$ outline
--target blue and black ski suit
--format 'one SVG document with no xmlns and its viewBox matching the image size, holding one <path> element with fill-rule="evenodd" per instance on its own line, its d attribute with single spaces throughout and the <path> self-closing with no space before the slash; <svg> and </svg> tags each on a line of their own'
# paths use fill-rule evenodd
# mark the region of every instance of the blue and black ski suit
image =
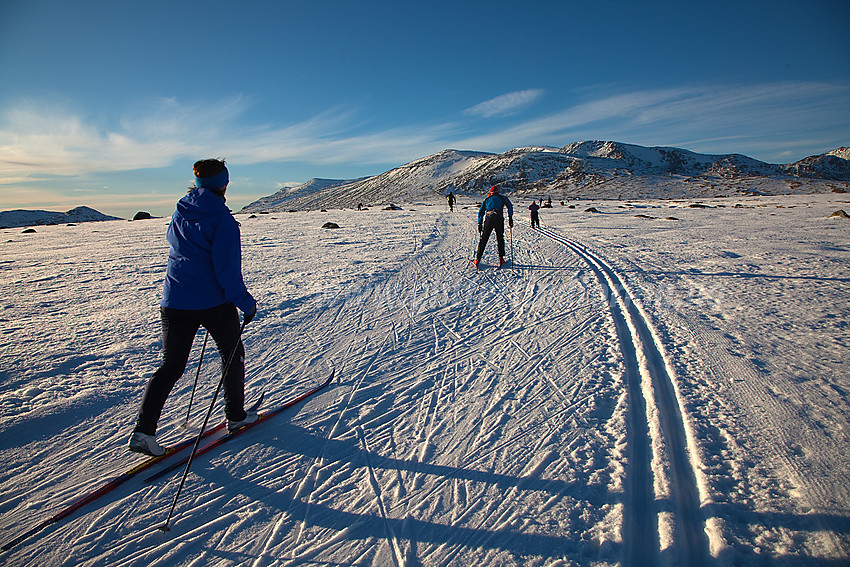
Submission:
<svg viewBox="0 0 850 567">
<path fill-rule="evenodd" d="M 257 303 L 244 285 L 241 266 L 241 242 L 239 226 L 227 207 L 223 195 L 204 188 L 194 188 L 179 201 L 167 231 L 167 239 L 170 246 L 166 275 L 160 304 L 163 339 L 163 356 L 161 364 L 149 381 L 141 402 L 135 431 L 154 436 L 167 397 L 185 370 L 196 333 L 201 326 L 206 328 L 218 347 L 222 360 L 224 398 L 226 418 L 236 421 L 245 420 L 244 401 L 244 348 L 240 339 L 241 332 L 237 308 L 247 315 L 256 313 Z M 232 363 L 226 365 L 232 355 Z"/>
<path fill-rule="evenodd" d="M 491 232 L 495 229 L 497 240 L 499 258 L 504 259 L 505 253 L 504 230 L 504 217 L 503 210 L 506 206 L 508 212 L 509 226 L 513 227 L 513 207 L 509 199 L 498 193 L 491 193 L 484 201 L 479 209 L 478 224 L 479 231 L 481 235 L 476 256 L 476 260 L 480 260 L 482 257 Z"/>
</svg>

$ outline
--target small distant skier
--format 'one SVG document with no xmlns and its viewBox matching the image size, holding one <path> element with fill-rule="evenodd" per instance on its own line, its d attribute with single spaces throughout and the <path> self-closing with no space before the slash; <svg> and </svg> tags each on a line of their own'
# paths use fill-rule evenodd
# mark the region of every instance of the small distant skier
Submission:
<svg viewBox="0 0 850 567">
<path fill-rule="evenodd" d="M 452 191 L 447 196 L 447 200 L 450 211 L 451 212 L 453 212 L 453 207 L 455 202 L 455 198 Z"/>
<path fill-rule="evenodd" d="M 222 358 L 222 371 L 232 355 L 232 361 L 223 380 L 225 411 L 228 429 L 232 430 L 257 420 L 257 412 L 246 412 L 244 408 L 244 348 L 241 341 L 238 309 L 242 311 L 244 324 L 250 322 L 256 315 L 257 303 L 244 284 L 241 268 L 241 244 L 238 224 L 225 204 L 225 194 L 229 181 L 229 174 L 224 162 L 212 159 L 195 162 L 193 169 L 197 184 L 178 202 L 167 231 L 167 240 L 170 246 L 162 299 L 160 305 L 163 339 L 163 362 L 149 380 L 141 402 L 136 424 L 128 445 L 131 451 L 159 457 L 166 450 L 157 443 L 155 436 L 158 422 L 167 397 L 185 370 L 194 338 L 200 326 L 205 327 L 215 342 Z"/>
<path fill-rule="evenodd" d="M 480 236 L 476 257 L 473 263 L 477 268 L 482 257 L 491 232 L 495 230 L 496 233 L 500 267 L 505 263 L 504 220 L 503 208 L 507 207 L 509 227 L 513 227 L 513 208 L 511 202 L 501 194 L 498 186 L 492 186 L 487 197 L 483 202 L 479 210 L 478 223 L 478 229 Z"/>
<path fill-rule="evenodd" d="M 531 205 L 527 208 L 530 210 L 531 222 L 531 227 L 540 229 L 538 210 L 539 212 L 540 206 L 536 202 L 532 201 Z"/>
</svg>

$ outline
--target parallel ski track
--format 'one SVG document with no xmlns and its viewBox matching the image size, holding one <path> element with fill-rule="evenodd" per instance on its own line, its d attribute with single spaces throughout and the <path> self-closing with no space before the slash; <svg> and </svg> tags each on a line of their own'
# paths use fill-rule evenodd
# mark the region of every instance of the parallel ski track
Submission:
<svg viewBox="0 0 850 567">
<path fill-rule="evenodd" d="M 511 337 L 516 333 L 512 325 L 496 325 L 503 330 L 483 340 L 477 335 L 475 344 L 470 344 L 436 313 L 429 313 L 431 327 L 436 329 L 436 322 L 452 335 L 454 345 L 462 347 L 460 357 L 467 358 L 474 352 L 482 353 L 481 362 L 496 372 L 494 379 L 499 376 L 513 376 L 513 391 L 508 393 L 527 391 L 537 384 L 533 376 L 554 345 L 566 343 L 574 334 L 574 330 L 568 329 L 552 343 L 543 355 L 529 356 Z M 395 509 L 407 510 L 419 501 L 426 501 L 443 490 L 451 482 L 457 503 L 453 515 L 453 524 L 469 521 L 476 512 L 480 515 L 473 529 L 480 530 L 488 525 L 508 526 L 519 519 L 516 507 L 512 505 L 520 491 L 518 486 L 505 493 L 499 501 L 487 502 L 467 497 L 463 481 L 446 469 L 441 479 L 434 483 L 426 494 L 417 494 L 415 499 L 402 497 Z M 494 315 L 494 321 L 501 319 L 521 305 L 523 301 L 511 289 L 511 281 L 516 279 L 514 272 L 507 267 L 500 269 L 489 267 L 478 272 L 471 268 L 463 255 L 451 258 L 460 261 L 460 278 L 473 285 L 479 293 L 489 290 L 500 299 L 499 306 L 492 306 L 487 310 Z M 519 428 L 519 432 L 506 437 L 498 433 L 503 424 L 497 421 L 493 430 L 486 429 L 474 438 L 464 437 L 456 442 L 470 441 L 469 450 L 478 456 L 464 464 L 468 467 L 478 464 L 529 434 L 532 426 Z M 539 438 L 538 447 L 543 445 L 553 432 L 563 433 L 567 423 L 576 421 L 581 414 L 574 411 L 586 398 L 580 398 L 547 416 L 548 431 Z M 508 344 L 522 355 L 523 360 L 513 364 L 511 353 L 499 366 L 490 361 L 486 355 L 489 349 Z M 422 443 L 427 443 L 434 425 L 435 413 L 434 397 L 440 394 L 431 392 L 430 403 L 422 404 L 424 416 L 421 431 L 428 432 Z M 442 558 L 442 563 L 449 563 L 465 550 L 465 546 L 443 544 L 439 549 L 448 554 Z M 458 274 L 435 273 L 416 260 L 420 269 L 414 276 L 417 282 L 420 273 L 428 274 L 441 282 Z M 540 372 L 547 379 L 542 383 L 551 387 L 556 398 L 564 400 L 564 395 L 545 373 Z M 485 415 L 504 405 L 504 400 L 496 397 Z M 567 450 L 581 435 L 570 431 L 566 445 Z M 493 532 L 481 541 L 467 543 L 485 546 L 497 535 Z M 571 489 L 566 486 L 550 499 L 556 501 L 569 493 Z M 435 346 L 434 361 L 453 362 L 439 352 Z M 523 409 L 530 412 L 543 402 L 539 402 Z M 458 444 L 445 448 L 450 452 L 456 451 Z M 582 382 L 575 389 L 576 395 L 581 391 Z M 441 391 L 444 383 L 440 381 L 436 388 Z M 439 265 L 458 265 L 450 261 Z M 487 331 L 482 328 L 482 334 L 486 337 Z M 498 437 L 499 443 L 492 443 Z M 509 349 L 500 352 L 510 353 Z"/>
<path fill-rule="evenodd" d="M 649 427 L 650 403 L 657 411 L 669 458 L 670 480 L 678 533 L 682 536 L 678 543 L 681 564 L 695 567 L 703 564 L 708 554 L 708 543 L 704 533 L 705 519 L 701 513 L 699 491 L 689 453 L 686 429 L 671 372 L 650 323 L 619 274 L 597 255 L 581 244 L 563 236 L 547 226 L 538 232 L 572 250 L 588 264 L 606 291 L 626 364 L 627 382 L 632 408 L 630 419 L 632 430 L 630 437 L 632 462 L 628 482 L 631 495 L 631 511 L 627 513 L 627 562 L 632 565 L 646 565 L 648 558 L 659 558 L 659 549 L 651 544 L 659 541 L 657 514 L 654 504 Z M 642 380 L 648 380 L 658 401 L 645 398 Z"/>
</svg>

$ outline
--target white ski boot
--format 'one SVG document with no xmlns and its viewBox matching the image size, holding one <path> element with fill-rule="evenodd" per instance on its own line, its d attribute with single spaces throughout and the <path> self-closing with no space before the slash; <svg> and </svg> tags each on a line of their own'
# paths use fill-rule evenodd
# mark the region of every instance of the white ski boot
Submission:
<svg viewBox="0 0 850 567">
<path fill-rule="evenodd" d="M 165 448 L 159 445 L 156 441 L 155 436 L 138 432 L 134 432 L 131 437 L 127 448 L 131 451 L 148 455 L 155 457 L 162 456 L 165 452 Z"/>
</svg>

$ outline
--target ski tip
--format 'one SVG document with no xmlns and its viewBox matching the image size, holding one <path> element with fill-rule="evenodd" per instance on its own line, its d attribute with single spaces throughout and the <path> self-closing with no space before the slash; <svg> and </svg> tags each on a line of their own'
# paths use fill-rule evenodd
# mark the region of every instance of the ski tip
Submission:
<svg viewBox="0 0 850 567">
<path fill-rule="evenodd" d="M 333 367 L 330 373 L 324 381 L 319 384 L 316 388 L 316 389 L 320 389 L 324 388 L 328 386 L 334 381 L 336 369 L 334 368 Z"/>
<path fill-rule="evenodd" d="M 263 391 L 258 399 L 250 408 L 251 411 L 256 411 L 261 407 L 262 403 L 264 400 L 265 392 Z"/>
</svg>

